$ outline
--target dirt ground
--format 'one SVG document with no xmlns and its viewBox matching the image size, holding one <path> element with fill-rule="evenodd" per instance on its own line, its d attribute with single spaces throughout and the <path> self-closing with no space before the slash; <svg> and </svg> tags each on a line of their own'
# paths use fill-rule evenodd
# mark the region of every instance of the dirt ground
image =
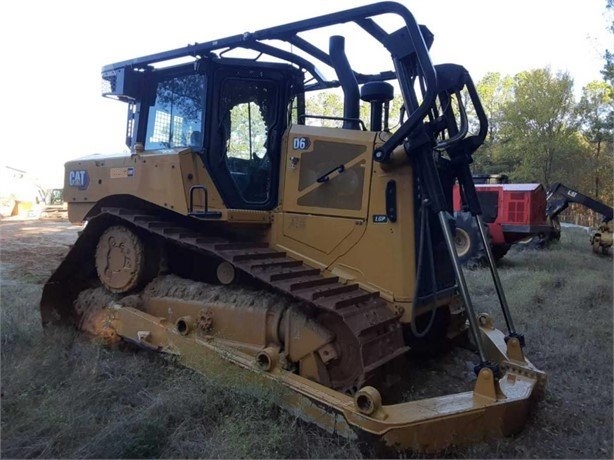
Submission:
<svg viewBox="0 0 614 460">
<path fill-rule="evenodd" d="M 70 246 L 76 241 L 81 226 L 71 224 L 67 219 L 32 219 L 21 217 L 8 217 L 0 220 L 0 273 L 12 272 L 19 265 L 19 271 L 33 277 L 37 280 L 48 277 L 68 251 Z M 3 284 L 6 276 L 2 276 Z"/>
</svg>

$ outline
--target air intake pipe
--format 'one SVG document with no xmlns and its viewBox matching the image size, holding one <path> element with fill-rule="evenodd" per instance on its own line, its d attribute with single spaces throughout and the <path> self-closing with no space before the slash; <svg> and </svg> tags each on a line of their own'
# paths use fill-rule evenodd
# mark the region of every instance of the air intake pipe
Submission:
<svg viewBox="0 0 614 460">
<path fill-rule="evenodd" d="M 360 100 L 359 89 L 354 73 L 347 59 L 345 52 L 345 40 L 343 36 L 331 36 L 329 43 L 329 51 L 332 65 L 335 71 L 344 94 L 344 111 L 343 115 L 344 119 L 343 128 L 348 129 L 359 129 L 359 119 L 360 115 L 359 100 Z"/>
</svg>

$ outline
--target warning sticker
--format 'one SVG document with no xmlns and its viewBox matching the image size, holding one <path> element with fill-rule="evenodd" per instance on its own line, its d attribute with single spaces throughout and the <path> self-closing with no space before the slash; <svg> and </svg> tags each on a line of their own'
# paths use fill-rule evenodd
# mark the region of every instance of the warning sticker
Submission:
<svg viewBox="0 0 614 460">
<path fill-rule="evenodd" d="M 124 178 L 133 177 L 134 175 L 134 167 L 125 167 L 121 168 L 111 168 L 110 171 L 110 177 L 111 179 L 120 178 Z"/>
</svg>

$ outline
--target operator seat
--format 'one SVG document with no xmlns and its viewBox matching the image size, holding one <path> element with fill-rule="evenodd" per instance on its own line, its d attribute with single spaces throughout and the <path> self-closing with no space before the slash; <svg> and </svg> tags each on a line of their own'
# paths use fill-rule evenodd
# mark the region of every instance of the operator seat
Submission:
<svg viewBox="0 0 614 460">
<path fill-rule="evenodd" d="M 201 147 L 202 143 L 202 133 L 199 131 L 193 131 L 190 136 L 190 146 L 193 147 Z"/>
</svg>

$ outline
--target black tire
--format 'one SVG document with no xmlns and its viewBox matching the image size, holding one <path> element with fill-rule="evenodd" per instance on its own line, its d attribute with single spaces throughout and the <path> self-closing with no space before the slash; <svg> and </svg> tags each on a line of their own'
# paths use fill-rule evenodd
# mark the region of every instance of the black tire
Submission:
<svg viewBox="0 0 614 460">
<path fill-rule="evenodd" d="M 561 225 L 558 217 L 554 217 L 552 218 L 548 217 L 547 222 L 553 227 L 553 231 L 551 235 L 550 236 L 550 240 L 558 241 L 560 240 L 561 232 Z"/>
<path fill-rule="evenodd" d="M 498 261 L 505 256 L 511 247 L 511 245 L 507 244 L 504 244 L 500 245 L 495 245 L 491 247 L 491 250 L 495 261 Z"/>
<path fill-rule="evenodd" d="M 475 219 L 469 212 L 455 212 L 456 225 L 456 229 L 454 237 L 454 241 L 457 253 L 460 263 L 469 268 L 476 268 L 481 265 L 484 257 L 484 248 Z"/>
</svg>

